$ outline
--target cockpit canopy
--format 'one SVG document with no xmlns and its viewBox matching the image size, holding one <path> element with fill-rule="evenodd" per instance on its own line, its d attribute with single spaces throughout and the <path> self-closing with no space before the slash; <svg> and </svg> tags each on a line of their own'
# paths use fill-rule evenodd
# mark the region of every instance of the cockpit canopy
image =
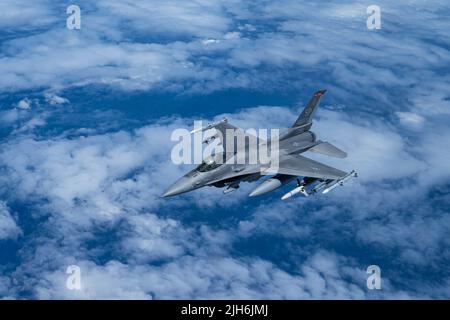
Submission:
<svg viewBox="0 0 450 320">
<path fill-rule="evenodd" d="M 197 168 L 196 170 L 200 172 L 206 172 L 214 169 L 222 165 L 223 163 L 221 154 L 217 154 L 219 155 L 207 157 Z"/>
</svg>

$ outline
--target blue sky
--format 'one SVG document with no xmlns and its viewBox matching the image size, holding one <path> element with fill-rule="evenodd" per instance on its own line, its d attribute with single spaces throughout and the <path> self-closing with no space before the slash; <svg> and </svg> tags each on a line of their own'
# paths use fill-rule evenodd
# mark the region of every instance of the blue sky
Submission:
<svg viewBox="0 0 450 320">
<path fill-rule="evenodd" d="M 66 29 L 66 8 L 70 3 L 43 0 L 33 1 L 7 1 L 0 3 L 0 256 L 0 298 L 72 299 L 121 298 L 125 299 L 208 298 L 345 299 L 450 298 L 449 208 L 450 142 L 449 6 L 445 1 L 371 2 L 343 2 L 323 1 L 308 4 L 292 0 L 247 2 L 235 1 L 77 1 L 81 9 L 81 30 Z M 324 196 L 282 202 L 279 198 L 289 187 L 257 199 L 246 196 L 257 184 L 247 184 L 236 192 L 225 196 L 220 189 L 208 188 L 170 199 L 159 198 L 164 189 L 190 168 L 172 164 L 170 134 L 174 128 L 191 128 L 194 120 L 211 120 L 227 115 L 232 123 L 245 128 L 287 127 L 293 122 L 312 92 L 320 88 L 329 89 L 312 126 L 315 134 L 349 152 L 346 160 L 318 157 L 322 161 L 345 170 L 357 169 L 359 179 Z M 379 264 L 382 274 L 382 289 L 374 291 L 366 289 L 366 267 Z M 75 264 L 81 267 L 82 290 L 66 289 L 66 267 Z M 367 30 L 367 6 L 374 4 L 381 7 L 382 29 Z"/>
</svg>

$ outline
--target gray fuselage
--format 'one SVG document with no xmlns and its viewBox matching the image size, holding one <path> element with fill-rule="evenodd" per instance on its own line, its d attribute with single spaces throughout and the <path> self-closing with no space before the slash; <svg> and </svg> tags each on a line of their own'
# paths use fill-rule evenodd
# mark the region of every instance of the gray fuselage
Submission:
<svg viewBox="0 0 450 320">
<path fill-rule="evenodd" d="M 265 141 L 258 141 L 255 146 L 245 145 L 245 163 L 236 163 L 236 157 L 233 152 L 226 160 L 219 163 L 210 159 L 210 162 L 204 162 L 181 178 L 166 190 L 163 196 L 172 196 L 191 191 L 206 186 L 225 187 L 238 188 L 240 182 L 247 181 L 256 181 L 264 175 L 264 170 L 271 165 L 258 163 L 254 164 L 250 164 L 248 160 L 248 154 L 255 151 L 255 147 L 259 149 L 266 143 L 269 150 L 272 145 L 272 140 Z M 310 131 L 300 131 L 305 129 L 297 127 L 283 130 L 278 139 L 278 146 L 279 154 L 298 154 L 306 151 L 316 145 L 316 137 L 314 133 Z M 276 177 L 284 180 L 289 178 L 282 175 Z M 224 156 L 222 154 L 215 156 Z"/>
</svg>

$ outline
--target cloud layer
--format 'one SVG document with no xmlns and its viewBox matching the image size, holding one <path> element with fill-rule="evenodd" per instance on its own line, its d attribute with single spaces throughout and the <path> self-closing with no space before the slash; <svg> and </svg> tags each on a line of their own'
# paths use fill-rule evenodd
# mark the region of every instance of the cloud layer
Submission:
<svg viewBox="0 0 450 320">
<path fill-rule="evenodd" d="M 448 3 L 414 1 L 408 6 L 381 1 L 383 29 L 375 32 L 365 29 L 366 5 L 325 2 L 309 4 L 291 0 L 250 2 L 216 0 L 188 2 L 118 1 L 79 2 L 82 12 L 82 30 L 65 30 L 65 7 L 48 1 L 2 3 L 6 18 L 0 22 L 0 94 L 0 134 L 0 245 L 16 245 L 18 261 L 11 259 L 0 270 L 0 296 L 7 298 L 241 298 L 308 299 L 449 298 L 450 276 L 447 268 L 450 257 L 448 234 L 450 230 L 448 187 L 450 153 L 444 145 L 450 138 L 449 121 L 448 32 Z M 119 95 L 132 95 L 143 90 L 198 96 L 232 88 L 255 94 L 278 91 L 299 94 L 304 101 L 312 91 L 324 85 L 329 91 L 312 127 L 319 137 L 343 148 L 350 156 L 344 161 L 309 155 L 345 170 L 357 169 L 360 178 L 326 196 L 280 202 L 280 191 L 259 199 L 246 198 L 253 185 L 247 185 L 227 197 L 213 187 L 172 199 L 160 199 L 161 191 L 189 169 L 170 164 L 170 134 L 174 128 L 188 128 L 201 111 L 186 111 L 182 120 L 171 115 L 129 126 L 126 111 L 106 113 L 92 105 L 75 128 L 63 129 L 69 118 L 82 108 L 70 95 L 79 88 L 88 88 L 85 101 L 105 93 L 104 88 Z M 237 111 L 217 110 L 217 117 L 228 116 L 233 124 L 246 128 L 290 126 L 302 106 L 250 106 Z M 382 269 L 383 289 L 374 293 L 366 288 L 366 267 L 378 263 Z M 73 264 L 80 266 L 82 274 L 82 291 L 66 289 L 66 267 Z"/>
</svg>

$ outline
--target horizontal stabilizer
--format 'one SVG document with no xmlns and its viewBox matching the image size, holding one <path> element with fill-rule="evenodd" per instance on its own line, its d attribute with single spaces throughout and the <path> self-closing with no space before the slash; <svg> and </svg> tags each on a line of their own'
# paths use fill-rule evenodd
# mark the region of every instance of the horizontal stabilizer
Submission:
<svg viewBox="0 0 450 320">
<path fill-rule="evenodd" d="M 307 150 L 314 152 L 322 154 L 329 156 L 340 158 L 344 158 L 347 157 L 347 153 L 341 150 L 335 146 L 327 142 L 322 142 Z"/>
</svg>

